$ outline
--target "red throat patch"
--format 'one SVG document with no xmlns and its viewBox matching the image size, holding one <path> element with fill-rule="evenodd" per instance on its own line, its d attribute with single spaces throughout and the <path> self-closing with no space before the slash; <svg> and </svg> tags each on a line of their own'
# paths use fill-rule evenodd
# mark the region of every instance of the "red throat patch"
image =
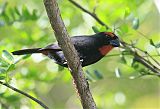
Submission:
<svg viewBox="0 0 160 109">
<path fill-rule="evenodd" d="M 114 48 L 113 46 L 109 45 L 104 45 L 106 46 L 101 46 L 103 47 L 99 48 L 100 53 L 105 56 L 108 52 Z"/>
</svg>

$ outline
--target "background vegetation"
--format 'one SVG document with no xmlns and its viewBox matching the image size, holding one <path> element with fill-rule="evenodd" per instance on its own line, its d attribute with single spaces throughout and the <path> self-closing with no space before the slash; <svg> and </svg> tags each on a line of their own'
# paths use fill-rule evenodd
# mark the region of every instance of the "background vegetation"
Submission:
<svg viewBox="0 0 160 109">
<path fill-rule="evenodd" d="M 47 58 L 39 54 L 37 54 L 30 56 L 16 56 L 12 57 L 7 51 L 11 52 L 12 51 L 24 48 L 43 47 L 55 41 L 52 30 L 47 17 L 42 1 L 36 0 L 33 1 L 27 0 L 24 5 L 24 0 L 0 0 L 0 54 L 2 54 L 0 61 L 0 80 L 4 81 L 17 88 L 41 100 L 52 109 L 80 109 L 81 107 L 74 89 L 71 76 L 67 69 L 63 69 Z M 152 57 L 158 61 L 160 61 L 159 47 L 160 39 L 159 35 L 160 31 L 159 17 L 160 12 L 156 6 L 156 3 L 152 0 L 132 0 L 132 2 L 127 0 L 83 0 L 75 0 L 85 8 L 93 12 L 94 10 L 98 17 L 113 29 L 107 30 L 91 17 L 77 8 L 67 0 L 58 0 L 59 5 L 63 19 L 70 35 L 94 34 L 93 30 L 104 31 L 110 31 L 118 27 L 115 32 L 123 41 L 133 44 L 137 47 L 149 53 Z M 134 62 L 133 57 L 121 48 L 122 49 L 115 49 L 99 62 L 93 65 L 84 68 L 86 75 L 90 81 L 90 85 L 92 93 L 99 109 L 156 109 L 160 108 L 159 87 L 159 77 L 152 73 L 152 72 L 142 65 Z M 37 104 L 29 99 L 1 85 L 0 86 L 0 108 L 5 109 L 40 109 L 41 107 Z M 153 63 L 159 68 L 160 68 L 157 64 Z M 146 54 L 143 56 L 147 58 Z"/>
</svg>

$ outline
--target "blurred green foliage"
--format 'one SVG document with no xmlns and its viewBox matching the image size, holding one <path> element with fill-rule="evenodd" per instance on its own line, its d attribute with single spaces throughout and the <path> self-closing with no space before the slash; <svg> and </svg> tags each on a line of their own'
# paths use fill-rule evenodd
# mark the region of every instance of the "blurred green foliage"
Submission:
<svg viewBox="0 0 160 109">
<path fill-rule="evenodd" d="M 45 11 L 42 1 L 36 0 L 33 1 L 29 0 L 25 1 L 25 6 L 23 0 L 5 0 L 7 1 L 0 0 L 0 54 L 3 54 L 0 58 L 0 80 L 8 83 L 28 93 L 41 100 L 52 109 L 81 109 L 80 103 L 77 98 L 70 74 L 68 70 L 57 65 L 51 60 L 39 54 L 22 56 L 13 56 L 8 52 L 24 48 L 43 47 L 55 41 L 54 35 Z M 100 18 L 103 21 L 112 28 L 108 30 L 104 27 L 100 25 L 91 17 L 74 6 L 68 1 L 58 0 L 59 5 L 64 22 L 70 35 L 94 34 L 94 32 L 105 31 L 113 31 L 123 40 L 147 52 L 151 55 L 158 61 L 160 61 L 159 51 L 160 45 L 159 29 L 160 27 L 158 24 L 160 17 L 154 1 L 148 0 L 132 0 L 132 2 L 128 0 L 82 0 L 75 0 L 85 8 L 97 14 Z M 135 59 L 131 56 L 129 51 L 125 49 L 115 49 L 99 62 L 85 68 L 87 79 L 91 81 L 90 84 L 93 95 L 99 109 L 156 109 L 160 108 L 160 101 L 158 97 L 159 93 L 159 80 L 158 76 L 148 75 L 152 72 L 145 67 L 133 60 Z M 40 109 L 40 106 L 27 98 L 0 85 L 0 108 L 5 109 L 5 107 L 12 109 Z"/>
</svg>

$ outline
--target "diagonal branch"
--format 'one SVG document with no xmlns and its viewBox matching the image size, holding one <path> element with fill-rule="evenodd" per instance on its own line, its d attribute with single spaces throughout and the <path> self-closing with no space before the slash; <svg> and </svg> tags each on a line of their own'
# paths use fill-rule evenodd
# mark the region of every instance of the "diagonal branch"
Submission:
<svg viewBox="0 0 160 109">
<path fill-rule="evenodd" d="M 149 69 L 153 72 L 156 73 L 157 76 L 160 76 L 160 69 L 158 68 L 149 61 L 144 58 L 144 57 L 139 55 L 136 51 L 132 50 L 132 48 L 134 48 L 140 50 L 142 49 L 140 49 L 136 48 L 131 45 L 124 42 L 121 42 L 124 47 L 126 47 L 126 49 L 127 49 L 132 53 L 130 54 L 134 56 L 134 60 L 140 63 L 145 66 L 145 67 Z M 142 52 L 144 51 L 140 51 Z"/>
<path fill-rule="evenodd" d="M 34 101 L 40 105 L 45 109 L 49 109 L 46 105 L 39 100 L 28 94 L 10 85 L 1 81 L 0 80 L 0 84 L 1 84 L 9 88 L 10 89 L 11 89 L 16 92 L 21 94 L 29 98 Z"/>
<path fill-rule="evenodd" d="M 61 47 L 65 57 L 67 61 L 68 66 L 71 72 L 71 74 L 74 80 L 74 82 L 76 86 L 78 93 L 80 97 L 81 103 L 84 109 L 96 109 L 96 105 L 94 101 L 91 93 L 89 87 L 88 83 L 85 78 L 82 68 L 79 58 L 77 54 L 77 52 L 74 47 L 70 40 L 70 38 L 68 34 L 63 21 L 61 17 L 59 8 L 57 3 L 56 1 L 58 0 L 44 0 L 44 4 L 47 12 L 50 23 L 55 33 L 55 36 L 57 40 L 60 47 Z"/>
<path fill-rule="evenodd" d="M 98 16 L 94 13 L 91 13 L 91 12 L 84 8 L 76 2 L 73 0 L 69 0 L 71 3 L 75 5 L 75 6 L 83 11 L 91 16 L 101 25 L 106 27 L 106 29 L 110 29 L 109 28 L 101 19 L 98 18 L 100 17 L 96 17 Z"/>
</svg>

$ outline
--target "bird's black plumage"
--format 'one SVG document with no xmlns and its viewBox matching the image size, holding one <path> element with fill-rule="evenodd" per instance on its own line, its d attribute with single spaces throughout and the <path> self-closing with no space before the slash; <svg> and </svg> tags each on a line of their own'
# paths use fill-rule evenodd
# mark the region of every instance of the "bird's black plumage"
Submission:
<svg viewBox="0 0 160 109">
<path fill-rule="evenodd" d="M 93 35 L 91 35 L 75 36 L 71 37 L 71 42 L 74 44 L 75 48 L 77 51 L 81 61 L 82 61 L 82 66 L 86 66 L 94 63 L 98 61 L 105 56 L 101 53 L 100 48 L 104 46 L 110 46 L 114 47 L 119 46 L 119 42 L 118 38 L 115 34 L 107 32 L 101 32 Z M 60 47 L 56 43 L 54 44 L 49 45 L 44 48 L 38 48 L 28 49 L 20 50 L 12 52 L 15 55 L 31 54 L 34 53 L 41 53 L 47 56 L 51 59 L 54 59 L 56 63 L 62 66 L 67 67 L 67 64 L 63 53 Z M 111 43 L 112 41 L 113 43 L 113 44 Z"/>
</svg>

